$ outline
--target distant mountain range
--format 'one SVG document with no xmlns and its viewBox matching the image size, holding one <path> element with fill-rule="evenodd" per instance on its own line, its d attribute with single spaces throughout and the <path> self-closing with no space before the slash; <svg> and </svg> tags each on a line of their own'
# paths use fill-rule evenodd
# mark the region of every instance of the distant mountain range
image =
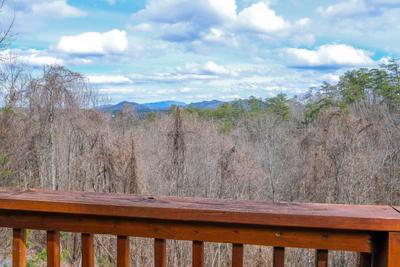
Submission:
<svg viewBox="0 0 400 267">
<path fill-rule="evenodd" d="M 140 104 L 135 102 L 123 101 L 117 104 L 113 105 L 105 105 L 98 108 L 101 111 L 111 113 L 116 113 L 121 112 L 123 108 L 127 106 L 133 108 L 136 112 L 140 113 L 155 112 L 164 112 L 169 110 L 172 106 L 176 106 L 184 108 L 188 107 L 192 107 L 202 109 L 215 109 L 219 106 L 225 103 L 225 102 L 217 100 L 208 101 L 196 102 L 188 104 L 183 102 L 175 101 L 164 101 L 149 103 Z"/>
</svg>

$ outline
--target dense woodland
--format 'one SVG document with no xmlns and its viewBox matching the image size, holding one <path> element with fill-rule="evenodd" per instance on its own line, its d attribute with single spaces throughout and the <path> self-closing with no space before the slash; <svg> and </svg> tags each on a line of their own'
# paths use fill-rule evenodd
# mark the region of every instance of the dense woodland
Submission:
<svg viewBox="0 0 400 267">
<path fill-rule="evenodd" d="M 0 113 L 0 186 L 47 188 L 57 190 L 77 190 L 139 194 L 194 196 L 216 198 L 255 199 L 273 202 L 284 201 L 368 204 L 400 204 L 400 109 L 400 68 L 394 60 L 376 69 L 360 69 L 346 72 L 337 84 L 324 84 L 302 97 L 292 98 L 282 95 L 267 99 L 250 98 L 225 104 L 214 110 L 202 110 L 189 107 L 184 109 L 173 108 L 168 114 L 149 113 L 144 119 L 128 106 L 115 116 L 97 111 L 98 98 L 88 85 L 85 77 L 59 66 L 46 66 L 40 73 L 17 64 L 4 62 L 1 68 L 0 83 L 2 102 Z M 42 232 L 30 231 L 29 236 L 29 266 L 45 265 L 45 237 Z M 79 236 L 65 233 L 63 237 L 63 265 L 80 266 Z M 98 266 L 112 266 L 115 252 L 115 241 L 113 237 L 99 236 L 96 240 Z M 190 261 L 190 248 L 185 242 L 169 241 L 169 262 L 171 266 L 187 266 Z M 207 244 L 207 266 L 228 266 L 230 246 L 223 244 Z M 148 267 L 152 261 L 151 240 L 133 239 L 133 263 Z M 248 266 L 270 266 L 270 249 L 248 246 L 245 252 L 253 256 L 245 257 Z M 289 250 L 288 262 L 293 266 L 305 266 L 313 262 L 312 250 Z M 358 259 L 350 253 L 337 253 L 333 259 L 335 266 L 341 266 L 341 259 L 352 257 L 356 263 Z M 9 256 L 10 238 L 0 238 L 4 258 Z M 10 235 L 6 230 L 2 235 Z"/>
<path fill-rule="evenodd" d="M 128 106 L 115 116 L 98 111 L 99 98 L 90 87 L 85 77 L 60 66 L 46 66 L 40 71 L 20 65 L 14 59 L 0 60 L 0 186 L 68 190 L 139 194 L 169 195 L 261 200 L 272 202 L 284 201 L 364 204 L 400 204 L 400 66 L 394 59 L 377 68 L 352 70 L 344 74 L 336 84 L 325 83 L 304 96 L 291 98 L 281 94 L 268 99 L 253 98 L 226 103 L 214 110 L 205 110 L 189 107 L 184 109 L 172 108 L 169 113 L 149 113 L 144 119 Z M 46 254 L 44 232 L 29 230 L 28 241 L 29 255 L 28 266 L 45 266 Z M 80 239 L 77 234 L 62 233 L 62 257 L 64 266 L 80 266 Z M 115 266 L 115 237 L 97 236 L 95 241 L 97 266 Z M 135 266 L 152 266 L 152 240 L 132 238 L 132 261 Z M 230 262 L 230 246 L 225 244 L 206 244 L 206 266 L 228 266 Z M 189 242 L 169 241 L 169 266 L 188 266 L 191 259 Z M 266 247 L 246 246 L 246 266 L 271 266 L 271 249 Z M 313 266 L 313 251 L 288 249 L 287 266 Z M 2 229 L 0 233 L 0 259 L 10 259 L 10 231 Z M 344 266 L 344 258 L 356 263 L 358 258 L 350 253 L 337 253 L 331 258 L 333 266 Z M 0 49 L 5 47 L 11 26 L 0 32 Z"/>
</svg>

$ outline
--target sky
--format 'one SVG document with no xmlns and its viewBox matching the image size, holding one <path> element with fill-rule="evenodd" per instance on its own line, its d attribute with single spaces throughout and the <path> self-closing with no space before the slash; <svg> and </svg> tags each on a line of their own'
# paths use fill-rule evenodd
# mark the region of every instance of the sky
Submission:
<svg viewBox="0 0 400 267">
<path fill-rule="evenodd" d="M 190 102 L 217 99 L 225 101 L 252 96 L 266 98 L 283 92 L 290 96 L 304 94 L 309 88 L 320 85 L 323 81 L 336 82 L 341 74 L 350 69 L 376 66 L 390 58 L 398 58 L 400 54 L 400 0 L 349 0 L 345 1 L 315 0 L 114 0 L 7 0 L 0 14 L 0 27 L 6 25 L 15 15 L 14 34 L 12 45 L 0 53 L 16 55 L 21 63 L 38 69 L 47 64 L 59 64 L 85 75 L 93 89 L 115 102 L 124 100 L 142 103 L 166 100 Z"/>
</svg>

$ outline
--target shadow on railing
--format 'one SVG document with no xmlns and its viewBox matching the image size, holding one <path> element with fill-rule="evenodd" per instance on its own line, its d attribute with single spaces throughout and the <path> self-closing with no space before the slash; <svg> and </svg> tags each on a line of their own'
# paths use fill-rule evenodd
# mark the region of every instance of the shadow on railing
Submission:
<svg viewBox="0 0 400 267">
<path fill-rule="evenodd" d="M 47 230 L 47 266 L 53 267 L 60 266 L 60 231 L 82 233 L 82 267 L 94 267 L 94 257 L 93 234 L 109 234 L 117 236 L 117 266 L 130 266 L 129 236 L 138 237 L 154 238 L 154 257 L 155 266 L 167 266 L 167 239 L 192 241 L 192 266 L 204 266 L 204 242 L 232 243 L 232 266 L 236 267 L 243 266 L 243 244 L 273 246 L 273 267 L 284 266 L 285 247 L 316 249 L 316 267 L 328 266 L 328 250 L 354 251 L 360 253 L 360 266 L 400 266 L 400 214 L 394 206 L 369 206 L 287 203 L 268 204 L 263 202 L 249 201 L 214 200 L 208 199 L 125 195 L 34 190 L 20 191 L 12 189 L 0 189 L 0 227 L 13 228 L 13 266 L 26 266 L 26 242 L 25 229 Z"/>
</svg>

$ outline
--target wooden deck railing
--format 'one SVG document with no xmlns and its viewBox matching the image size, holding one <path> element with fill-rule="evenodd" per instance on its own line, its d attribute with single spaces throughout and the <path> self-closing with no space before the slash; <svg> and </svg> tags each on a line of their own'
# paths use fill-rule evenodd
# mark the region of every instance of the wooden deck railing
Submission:
<svg viewBox="0 0 400 267">
<path fill-rule="evenodd" d="M 50 267 L 60 266 L 60 231 L 82 233 L 82 267 L 94 267 L 93 234 L 109 234 L 117 236 L 117 266 L 130 266 L 129 237 L 139 237 L 154 238 L 154 257 L 155 266 L 167 266 L 167 239 L 193 241 L 192 252 L 192 266 L 204 266 L 204 242 L 213 242 L 232 243 L 232 266 L 238 267 L 243 265 L 244 244 L 273 246 L 273 263 L 275 267 L 284 266 L 285 247 L 310 248 L 316 251 L 316 267 L 328 266 L 329 249 L 360 252 L 360 266 L 400 266 L 400 214 L 394 206 L 366 206 L 284 203 L 270 204 L 262 202 L 248 201 L 213 200 L 208 199 L 125 195 L 32 190 L 22 191 L 7 189 L 0 189 L 0 227 L 13 228 L 13 267 L 26 266 L 26 240 L 25 229 L 34 229 L 47 230 L 47 262 Z"/>
</svg>

